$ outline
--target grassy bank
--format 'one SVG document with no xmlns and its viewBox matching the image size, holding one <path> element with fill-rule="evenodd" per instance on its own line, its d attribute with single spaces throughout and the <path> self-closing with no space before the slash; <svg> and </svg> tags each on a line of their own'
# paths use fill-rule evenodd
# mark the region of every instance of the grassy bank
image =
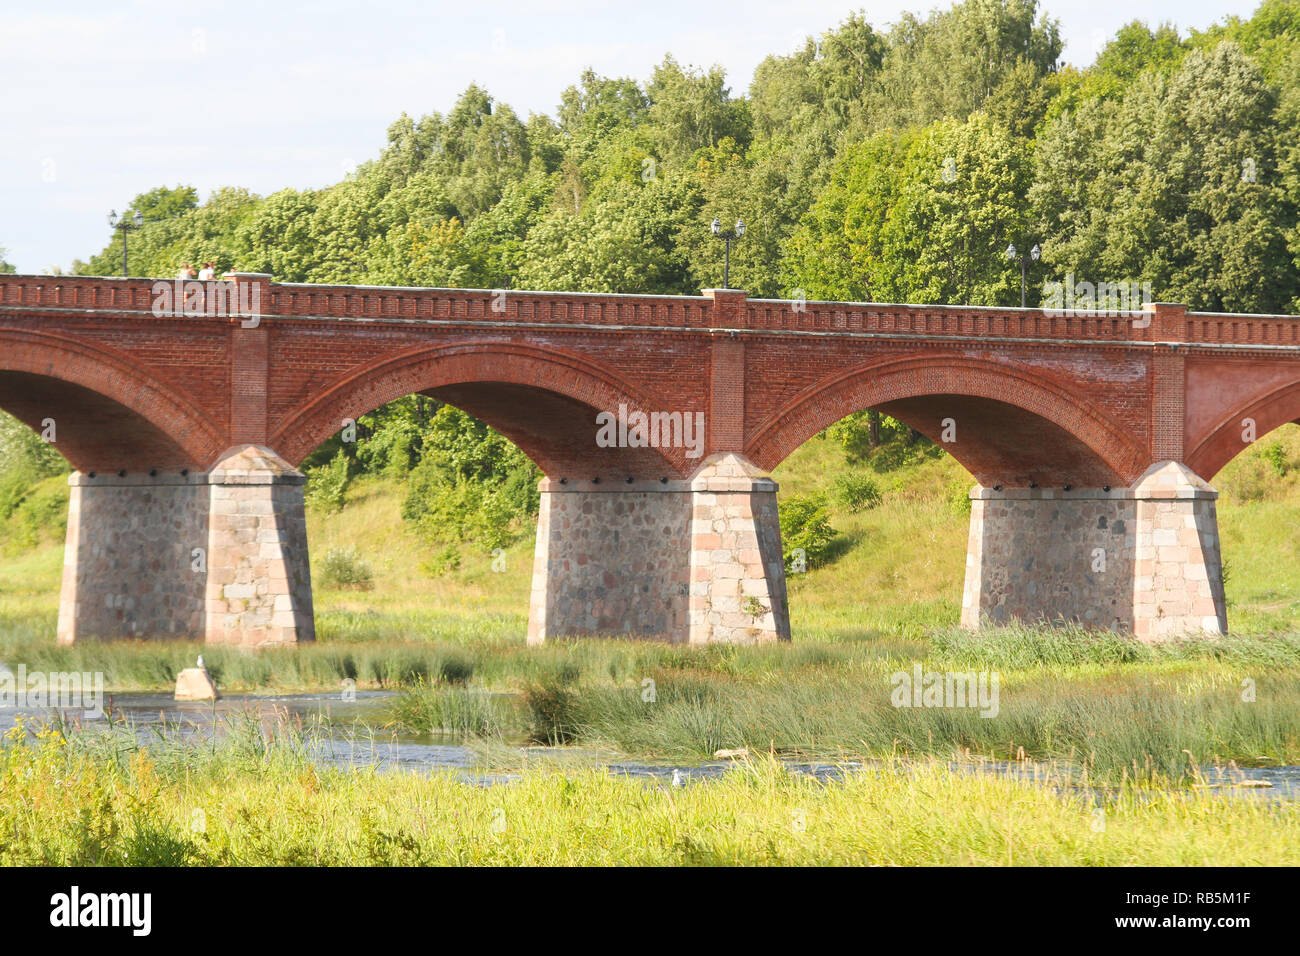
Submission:
<svg viewBox="0 0 1300 956">
<path fill-rule="evenodd" d="M 831 787 L 786 771 L 769 758 L 746 762 L 710 784 L 667 789 L 599 772 L 528 772 L 514 782 L 484 788 L 443 773 L 430 776 L 322 770 L 309 762 L 301 736 L 249 723 L 215 748 L 140 747 L 126 734 L 21 740 L 16 733 L 0 752 L 0 863 L 11 865 L 668 865 L 691 864 L 1068 865 L 1294 865 L 1300 862 L 1300 817 L 1294 807 L 1126 785 L 1100 798 L 1007 779 L 952 773 L 940 766 L 887 764 Z"/>
</svg>

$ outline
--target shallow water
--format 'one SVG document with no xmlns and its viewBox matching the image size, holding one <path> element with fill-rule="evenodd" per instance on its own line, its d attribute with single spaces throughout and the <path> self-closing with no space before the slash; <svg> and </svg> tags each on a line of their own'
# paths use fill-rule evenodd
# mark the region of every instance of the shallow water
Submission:
<svg viewBox="0 0 1300 956">
<path fill-rule="evenodd" d="M 227 718 L 250 713 L 260 718 L 298 720 L 305 726 L 319 726 L 322 732 L 312 745 L 313 758 L 326 766 L 412 772 L 453 771 L 469 782 L 487 785 L 518 779 L 519 773 L 486 769 L 476 751 L 452 739 L 375 728 L 367 722 L 379 718 L 381 705 L 395 695 L 392 691 L 355 691 L 346 698 L 339 694 L 231 694 L 215 702 L 178 702 L 168 694 L 122 694 L 109 696 L 104 704 L 116 720 L 127 719 L 143 742 L 164 733 L 197 742 L 210 739 Z M 735 765 L 729 760 L 683 763 L 625 760 L 575 748 L 515 747 L 521 765 L 550 757 L 564 759 L 565 765 L 604 766 L 608 771 L 660 785 L 682 785 L 719 778 Z M 1203 768 L 1204 793 L 1276 800 L 1300 800 L 1300 766 Z M 1061 776 L 1040 764 L 999 761 L 949 762 L 950 769 L 958 773 L 990 773 L 1062 787 Z M 829 783 L 849 774 L 874 771 L 883 765 L 872 761 L 837 762 L 784 760 L 785 768 Z M 0 705 L 0 731 L 19 717 L 50 718 L 52 709 Z M 66 720 L 89 727 L 106 725 L 108 716 L 87 716 L 76 710 L 63 710 Z"/>
</svg>

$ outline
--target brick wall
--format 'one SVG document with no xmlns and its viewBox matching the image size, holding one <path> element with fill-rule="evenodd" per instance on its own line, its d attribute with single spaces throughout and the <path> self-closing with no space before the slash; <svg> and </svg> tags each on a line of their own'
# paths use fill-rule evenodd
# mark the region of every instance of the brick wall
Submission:
<svg viewBox="0 0 1300 956">
<path fill-rule="evenodd" d="M 1228 424 L 1254 408 L 1269 423 L 1300 419 L 1300 321 L 1292 317 L 1199 314 L 1161 303 L 1149 315 L 1075 316 L 1033 310 L 752 300 L 738 290 L 713 290 L 702 296 L 627 296 L 275 284 L 263 275 L 238 280 L 261 291 L 263 318 L 251 329 L 236 316 L 155 309 L 163 282 L 73 277 L 0 276 L 1 406 L 21 406 L 23 420 L 60 419 L 63 452 L 81 470 L 208 468 L 225 449 L 241 441 L 267 442 L 294 464 L 349 419 L 403 394 L 479 384 L 506 384 L 533 391 L 512 410 L 461 392 L 550 471 L 595 466 L 648 478 L 666 469 L 683 479 L 696 464 L 679 456 L 634 460 L 595 455 L 583 429 L 546 435 L 516 419 L 543 393 L 562 396 L 592 412 L 627 401 L 632 408 L 709 413 L 713 452 L 738 451 L 768 470 L 825 425 L 866 406 L 944 395 L 1002 401 L 1052 423 L 1060 473 L 1082 481 L 1105 471 L 1131 483 L 1152 462 L 1186 453 L 1200 473 L 1211 474 L 1235 452 Z M 21 373 L 83 388 L 100 399 L 66 403 L 13 376 Z M 970 445 L 950 450 L 980 477 L 999 471 L 965 452 L 998 437 L 965 429 Z M 898 414 L 926 435 L 934 429 L 930 407 L 899 405 Z M 1179 377 L 1180 362 L 1216 369 L 1211 388 Z M 220 285 L 202 291 L 202 302 L 220 302 Z M 1025 433 L 1018 444 L 1042 443 L 1044 435 Z"/>
</svg>

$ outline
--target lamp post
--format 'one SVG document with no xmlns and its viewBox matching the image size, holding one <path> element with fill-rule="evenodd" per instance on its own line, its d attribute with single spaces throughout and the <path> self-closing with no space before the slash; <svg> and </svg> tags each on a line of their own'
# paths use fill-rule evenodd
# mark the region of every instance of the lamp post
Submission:
<svg viewBox="0 0 1300 956">
<path fill-rule="evenodd" d="M 1026 256 L 1018 254 L 1015 245 L 1010 243 L 1005 252 L 1006 258 L 1010 261 L 1019 261 L 1022 281 L 1021 286 L 1021 308 L 1026 308 L 1027 266 Z M 1036 262 L 1040 259 L 1041 249 L 1037 243 L 1030 249 L 1028 258 Z"/>
<path fill-rule="evenodd" d="M 737 240 L 745 235 L 745 225 L 742 219 L 738 219 L 735 224 L 734 230 L 723 231 L 720 220 L 715 217 L 711 224 L 711 230 L 714 235 L 723 239 L 725 244 L 724 259 L 724 277 L 723 288 L 729 288 L 729 254 L 731 241 Z"/>
<path fill-rule="evenodd" d="M 140 228 L 144 222 L 143 214 L 139 211 L 135 212 L 132 218 L 119 217 L 116 210 L 112 210 L 106 219 L 110 227 L 122 233 L 123 251 L 123 277 L 128 276 L 127 233 L 132 229 Z"/>
</svg>

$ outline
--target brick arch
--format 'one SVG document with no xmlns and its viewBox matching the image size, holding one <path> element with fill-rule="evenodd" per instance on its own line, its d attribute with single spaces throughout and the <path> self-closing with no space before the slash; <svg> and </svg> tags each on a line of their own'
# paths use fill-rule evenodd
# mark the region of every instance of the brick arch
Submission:
<svg viewBox="0 0 1300 956">
<path fill-rule="evenodd" d="M 357 417 L 404 396 L 420 392 L 472 413 L 511 440 L 550 477 L 682 477 L 693 463 L 681 448 L 597 448 L 595 412 L 627 405 L 629 412 L 672 408 L 631 387 L 589 359 L 560 350 L 513 343 L 484 343 L 417 348 L 352 371 L 289 414 L 271 434 L 270 443 L 284 459 L 296 465 L 340 428 L 343 419 Z"/>
<path fill-rule="evenodd" d="M 1146 448 L 1103 413 L 1089 408 L 1086 400 L 1054 384 L 1004 365 L 940 354 L 861 367 L 829 377 L 804 390 L 760 425 L 747 447 L 746 455 L 762 467 L 772 469 L 805 441 L 850 413 L 874 407 L 938 441 L 944 416 L 957 421 L 957 442 L 943 446 L 984 485 L 1024 486 L 1034 481 L 1044 486 L 1071 484 L 1078 487 L 1127 484 L 1139 478 L 1149 460 Z"/>
<path fill-rule="evenodd" d="M 113 350 L 41 331 L 0 330 L 0 407 L 39 432 L 46 418 L 56 421 L 56 449 L 79 471 L 202 468 L 212 463 L 226 446 L 220 430 L 198 409 L 168 386 Z"/>
<path fill-rule="evenodd" d="M 1278 427 L 1293 422 L 1300 424 L 1300 380 L 1279 387 L 1221 419 L 1195 442 L 1187 442 L 1190 450 L 1185 459 L 1187 466 L 1204 479 L 1210 480 L 1234 458 L 1249 446 L 1242 440 L 1243 418 L 1254 419 L 1256 439 L 1261 438 Z"/>
</svg>

